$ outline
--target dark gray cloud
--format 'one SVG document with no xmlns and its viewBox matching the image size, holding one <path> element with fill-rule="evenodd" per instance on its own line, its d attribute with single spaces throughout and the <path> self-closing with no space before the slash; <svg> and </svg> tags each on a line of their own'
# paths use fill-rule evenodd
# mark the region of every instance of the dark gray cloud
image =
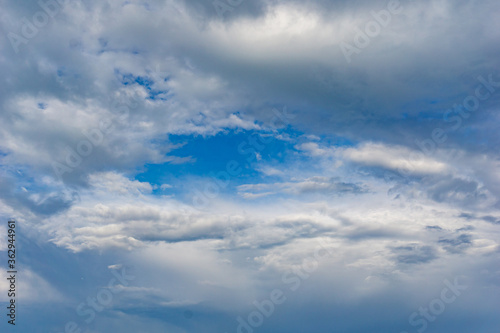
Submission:
<svg viewBox="0 0 500 333">
<path fill-rule="evenodd" d="M 423 264 L 428 263 L 438 258 L 435 248 L 431 246 L 425 245 L 409 244 L 405 246 L 400 246 L 392 248 L 392 251 L 395 255 L 395 259 L 397 263 L 402 264 L 408 265 Z"/>
<path fill-rule="evenodd" d="M 468 234 L 462 234 L 458 236 L 453 238 L 444 238 L 444 237 L 439 239 L 438 243 L 442 245 L 445 250 L 452 253 L 460 253 L 472 246 L 472 236 Z"/>
<path fill-rule="evenodd" d="M 25 183 L 25 187 L 18 183 L 14 177 L 9 177 L 4 174 L 0 179 L 0 199 L 10 206 L 18 209 L 21 214 L 48 216 L 60 213 L 70 208 L 73 204 L 79 200 L 77 192 L 65 191 L 68 193 L 62 193 L 54 189 L 51 191 L 50 189 L 40 190 L 37 184 L 29 184 Z"/>
<path fill-rule="evenodd" d="M 483 201 L 487 198 L 486 194 L 482 190 L 479 183 L 475 181 L 453 178 L 440 179 L 428 188 L 428 195 L 434 200 L 438 202 L 455 202 L 464 205 L 473 205 L 479 201 Z"/>
<path fill-rule="evenodd" d="M 463 218 L 467 220 L 480 220 L 493 224 L 500 224 L 500 218 L 493 216 L 489 215 L 485 216 L 479 216 L 474 214 L 466 213 L 462 213 L 458 216 L 461 218 Z"/>
<path fill-rule="evenodd" d="M 489 223 L 496 224 L 496 225 L 500 224 L 500 218 L 492 216 L 484 216 L 479 219 L 481 219 Z"/>
<path fill-rule="evenodd" d="M 426 230 L 435 231 L 442 231 L 443 229 L 441 227 L 437 226 L 426 226 Z"/>
</svg>

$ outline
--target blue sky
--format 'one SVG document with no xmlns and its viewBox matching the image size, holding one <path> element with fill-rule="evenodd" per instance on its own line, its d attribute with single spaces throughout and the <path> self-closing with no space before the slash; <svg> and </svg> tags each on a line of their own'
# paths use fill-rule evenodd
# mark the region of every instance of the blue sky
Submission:
<svg viewBox="0 0 500 333">
<path fill-rule="evenodd" d="M 0 0 L 0 68 L 2 75 L 0 94 L 0 221 L 0 254 L 4 259 L 0 273 L 0 306 L 7 307 L 7 219 L 17 219 L 18 271 L 17 326 L 9 325 L 3 313 L 0 331 L 37 333 L 164 332 L 242 333 L 265 332 L 498 333 L 500 284 L 499 258 L 500 192 L 499 120 L 500 84 L 498 0 L 351 1 L 241 0 L 21 1 Z"/>
</svg>

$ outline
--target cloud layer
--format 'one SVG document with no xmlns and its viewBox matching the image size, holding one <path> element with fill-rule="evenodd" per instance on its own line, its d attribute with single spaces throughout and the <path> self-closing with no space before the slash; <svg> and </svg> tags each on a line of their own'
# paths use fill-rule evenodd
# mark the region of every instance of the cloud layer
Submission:
<svg viewBox="0 0 500 333">
<path fill-rule="evenodd" d="M 257 330 L 264 332 L 391 332 L 496 332 L 500 274 L 498 270 L 500 203 L 498 108 L 500 96 L 498 0 L 354 1 L 288 0 L 228 1 L 137 0 L 129 1 L 0 1 L 3 10 L 0 16 L 0 69 L 3 74 L 0 95 L 0 218 L 15 218 L 20 225 L 19 234 L 22 303 L 27 314 L 19 319 L 22 331 L 60 332 L 73 323 L 84 332 L 225 332 Z M 450 282 L 468 285 L 443 311 L 433 310 Z M 267 316 L 258 306 L 274 299 L 272 315 Z M 92 308 L 87 300 L 103 300 L 106 294 L 113 298 Z M 437 320 L 422 315 L 420 308 L 428 307 Z M 0 252 L 6 254 L 7 240 L 2 235 Z M 1 303 L 9 302 L 2 291 Z M 117 288 L 108 287 L 113 278 Z"/>
</svg>

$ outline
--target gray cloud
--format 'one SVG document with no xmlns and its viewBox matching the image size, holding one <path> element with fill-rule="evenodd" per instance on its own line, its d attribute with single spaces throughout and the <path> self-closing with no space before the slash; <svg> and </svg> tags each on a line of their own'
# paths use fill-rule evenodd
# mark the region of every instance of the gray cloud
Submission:
<svg viewBox="0 0 500 333">
<path fill-rule="evenodd" d="M 459 253 L 472 246 L 472 236 L 468 234 L 462 234 L 454 238 L 442 238 L 438 241 L 443 246 L 446 251 L 453 253 Z"/>
<path fill-rule="evenodd" d="M 413 244 L 409 244 L 405 246 L 394 247 L 392 250 L 395 255 L 395 260 L 400 264 L 406 264 L 411 265 L 418 264 L 422 264 L 430 262 L 438 258 L 436 251 L 432 246 Z"/>
<path fill-rule="evenodd" d="M 335 252 L 317 270 L 262 329 L 274 332 L 302 330 L 306 318 L 309 331 L 341 330 L 350 332 L 387 331 L 405 328 L 408 315 L 440 294 L 443 277 L 467 274 L 472 287 L 469 296 L 447 308 L 448 321 L 436 321 L 433 329 L 442 332 L 481 327 L 496 329 L 498 271 L 498 242 L 494 228 L 499 224 L 500 189 L 498 145 L 499 59 L 498 0 L 441 0 L 401 1 L 403 10 L 348 63 L 340 48 L 341 41 L 353 44 L 357 29 L 374 19 L 371 12 L 385 9 L 387 1 L 245 0 L 221 19 L 210 1 L 71 1 L 15 53 L 8 33 L 22 34 L 23 20 L 42 10 L 37 1 L 14 2 L 2 0 L 0 72 L 0 165 L 0 215 L 15 214 L 31 238 L 64 256 L 55 277 L 44 253 L 32 249 L 32 281 L 55 281 L 69 300 L 81 295 L 79 271 L 62 280 L 65 263 L 82 263 L 81 270 L 94 277 L 89 284 L 99 286 L 102 270 L 126 257 L 143 273 L 125 297 L 98 318 L 95 326 L 104 331 L 197 331 L 216 332 L 234 330 L 234 317 L 254 310 L 246 305 L 268 296 L 267 288 L 289 288 L 281 279 L 284 272 L 300 268 L 304 259 L 313 254 L 319 241 Z M 197 156 L 180 157 L 175 153 L 181 146 L 169 142 L 169 135 L 211 136 L 231 130 L 272 131 L 273 107 L 285 105 L 294 117 L 280 136 L 285 148 L 274 155 L 272 161 L 259 161 L 253 175 L 216 197 L 206 210 L 196 210 L 181 199 L 193 185 L 190 180 L 162 195 L 153 184 L 133 178 L 148 164 L 198 164 Z M 68 157 L 98 129 L 104 137 L 59 179 L 53 168 L 54 162 L 68 165 Z M 449 110 L 479 89 L 492 94 L 480 102 L 477 111 Z M 53 327 L 53 315 L 44 308 L 33 315 L 35 326 Z M 406 175 L 399 172 L 422 150 L 425 156 Z M 190 325 L 178 317 L 189 306 L 196 310 Z M 62 309 L 61 299 L 50 299 L 50 309 Z M 434 130 L 441 129 L 446 139 L 436 144 Z M 75 303 L 60 312 L 73 317 Z M 103 120 L 113 126 L 104 134 Z"/>
</svg>

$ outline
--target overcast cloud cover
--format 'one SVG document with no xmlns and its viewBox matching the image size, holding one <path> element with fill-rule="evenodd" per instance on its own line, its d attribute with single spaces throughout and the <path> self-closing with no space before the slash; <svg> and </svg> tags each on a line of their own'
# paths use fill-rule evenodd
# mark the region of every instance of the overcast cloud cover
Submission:
<svg viewBox="0 0 500 333">
<path fill-rule="evenodd" d="M 500 157 L 498 149 L 500 142 L 500 3 L 496 0 L 406 0 L 395 1 L 279 0 L 22 0 L 0 0 L 0 220 L 2 332 L 51 333 L 228 332 L 465 333 L 497 333 L 500 326 Z M 16 326 L 7 325 L 7 219 L 18 221 L 19 293 Z"/>
</svg>

